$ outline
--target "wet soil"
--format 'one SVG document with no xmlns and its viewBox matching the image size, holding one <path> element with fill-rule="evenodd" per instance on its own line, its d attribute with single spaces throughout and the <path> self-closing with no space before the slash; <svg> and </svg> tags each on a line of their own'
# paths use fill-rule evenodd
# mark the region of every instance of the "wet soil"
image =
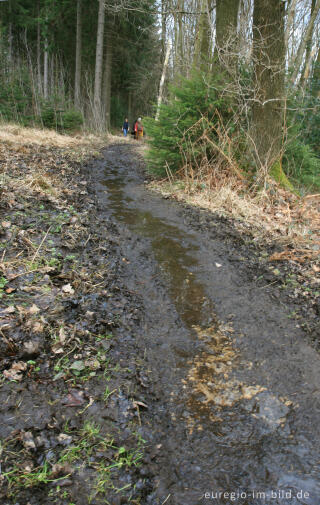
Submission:
<svg viewBox="0 0 320 505">
<path fill-rule="evenodd" d="M 72 176 L 80 183 L 88 179 L 88 193 L 72 195 L 70 202 L 82 217 L 83 230 L 78 235 L 72 229 L 73 241 L 65 251 L 66 238 L 55 245 L 64 257 L 77 254 L 78 261 L 71 270 L 68 262 L 47 275 L 45 292 L 23 301 L 26 313 L 33 302 L 40 309 L 36 318 L 45 317 L 43 333 L 37 336 L 29 324 L 28 339 L 41 341 L 40 349 L 30 354 L 23 345 L 25 338 L 21 330 L 21 319 L 35 318 L 36 314 L 21 315 L 16 327 L 9 328 L 2 350 L 2 370 L 7 371 L 19 360 L 29 366 L 21 381 L 3 381 L 0 391 L 2 423 L 0 429 L 3 447 L 2 468 L 2 501 L 7 505 L 85 504 L 195 505 L 203 503 L 253 505 L 270 503 L 286 505 L 319 505 L 320 358 L 313 344 L 317 339 L 317 311 L 312 309 L 305 315 L 313 339 L 301 327 L 301 321 L 289 317 L 301 305 L 275 284 L 268 267 L 259 261 L 259 247 L 250 238 L 241 236 L 229 221 L 167 200 L 145 189 L 143 162 L 133 144 L 112 144 L 98 159 Z M 40 466 L 43 477 L 30 484 L 31 475 Z M 21 480 L 19 489 L 10 478 L 10 473 Z M 18 290 L 17 279 L 9 284 Z"/>
<path fill-rule="evenodd" d="M 144 313 L 139 339 L 157 401 L 145 415 L 152 428 L 145 436 L 149 442 L 161 447 L 155 460 L 157 489 L 147 498 L 146 503 L 196 504 L 201 503 L 264 503 L 272 498 L 272 503 L 317 503 L 320 495 L 318 458 L 319 452 L 319 358 L 297 323 L 289 319 L 291 307 L 284 303 L 277 290 L 258 285 L 255 279 L 256 273 L 248 275 L 249 266 L 241 268 L 243 240 L 236 236 L 229 223 L 150 194 L 143 187 L 143 170 L 138 167 L 132 146 L 110 146 L 102 163 L 92 166 L 92 180 L 104 218 L 117 224 L 123 255 L 126 259 L 126 281 L 131 289 L 136 291 L 143 301 Z M 215 496 L 219 492 L 243 492 L 242 497 Z M 252 495 L 259 491 L 267 493 L 266 498 Z"/>
</svg>

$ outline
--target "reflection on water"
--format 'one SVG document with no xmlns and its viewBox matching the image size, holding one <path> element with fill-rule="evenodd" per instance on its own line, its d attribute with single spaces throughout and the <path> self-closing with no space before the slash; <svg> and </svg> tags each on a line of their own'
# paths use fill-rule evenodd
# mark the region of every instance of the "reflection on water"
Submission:
<svg viewBox="0 0 320 505">
<path fill-rule="evenodd" d="M 238 356 L 226 331 L 217 325 L 211 300 L 206 296 L 205 285 L 198 281 L 195 274 L 198 266 L 197 253 L 198 247 L 193 236 L 145 211 L 134 208 L 134 201 L 124 193 L 126 180 L 109 169 L 104 182 L 110 208 L 114 217 L 119 221 L 129 225 L 132 231 L 150 240 L 154 256 L 158 263 L 172 300 L 183 322 L 197 337 L 206 349 L 194 357 L 187 377 L 191 392 L 188 407 L 192 414 L 185 418 L 189 429 L 191 454 L 183 453 L 181 464 L 187 466 L 189 457 L 190 473 L 194 454 L 202 466 L 202 474 L 197 477 L 199 482 L 188 482 L 189 486 L 204 492 L 231 491 L 248 493 L 243 499 L 239 494 L 235 500 L 220 498 L 194 500 L 191 505 L 203 503 L 250 505 L 319 505 L 320 487 L 315 476 L 307 477 L 309 469 L 316 468 L 309 442 L 305 439 L 300 443 L 291 433 L 288 418 L 293 405 L 284 398 L 278 398 L 260 385 L 247 385 L 234 378 L 233 371 L 237 365 Z M 186 491 L 178 505 L 190 505 L 190 491 Z M 199 487 L 201 481 L 210 484 L 209 488 Z M 201 425 L 200 420 L 206 422 L 204 430 Z M 251 493 L 260 491 L 266 493 L 259 495 Z M 253 363 L 247 363 L 248 368 Z"/>
<path fill-rule="evenodd" d="M 213 313 L 213 308 L 210 300 L 206 297 L 203 285 L 195 279 L 191 269 L 199 263 L 192 254 L 197 251 L 198 247 L 192 239 L 191 235 L 184 233 L 178 228 L 164 222 L 147 211 L 143 211 L 127 206 L 132 200 L 124 195 L 123 188 L 125 183 L 122 177 L 113 177 L 105 180 L 104 184 L 107 186 L 109 192 L 108 196 L 112 209 L 113 214 L 117 220 L 126 223 L 137 233 L 151 240 L 152 250 L 162 272 L 169 290 L 172 299 L 180 316 L 190 330 L 194 325 L 207 325 L 212 321 Z M 187 246 L 181 245 L 187 242 Z"/>
</svg>

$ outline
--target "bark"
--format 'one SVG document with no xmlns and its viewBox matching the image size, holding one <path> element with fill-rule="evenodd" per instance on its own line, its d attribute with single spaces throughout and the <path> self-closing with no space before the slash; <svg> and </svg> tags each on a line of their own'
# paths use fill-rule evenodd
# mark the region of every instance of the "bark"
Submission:
<svg viewBox="0 0 320 505">
<path fill-rule="evenodd" d="M 104 27 L 105 21 L 105 7 L 104 0 L 99 0 L 98 25 L 97 33 L 96 54 L 95 74 L 94 97 L 94 117 L 97 129 L 102 129 L 102 107 L 101 100 L 102 78 L 103 56 Z"/>
<path fill-rule="evenodd" d="M 308 39 L 306 42 L 306 49 L 305 60 L 299 83 L 300 87 L 304 89 L 308 80 L 311 60 L 312 43 L 313 33 L 313 29 L 312 31 L 309 35 Z M 310 18 L 312 17 L 316 2 L 316 0 L 312 0 L 311 5 Z"/>
<path fill-rule="evenodd" d="M 47 99 L 49 94 L 48 91 L 48 82 L 49 62 L 48 45 L 48 41 L 47 37 L 45 37 L 45 41 L 44 60 L 44 78 L 43 76 L 44 98 Z"/>
<path fill-rule="evenodd" d="M 170 45 L 170 41 L 168 39 L 167 43 L 166 54 L 161 78 L 159 87 L 159 91 L 157 103 L 157 109 L 156 113 L 155 120 L 158 121 L 160 113 L 160 109 L 162 101 L 163 95 L 163 91 L 166 74 L 167 69 L 168 65 L 171 47 Z"/>
<path fill-rule="evenodd" d="M 129 90 L 128 95 L 128 116 L 130 124 L 132 124 L 133 119 L 132 118 L 132 92 L 133 91 Z"/>
<path fill-rule="evenodd" d="M 295 83 L 300 70 L 308 40 L 312 40 L 313 32 L 316 18 L 320 9 L 320 0 L 316 0 L 316 2 L 305 33 L 301 40 L 295 60 L 294 65 L 294 70 L 292 74 L 292 82 Z"/>
<path fill-rule="evenodd" d="M 195 47 L 193 64 L 194 68 L 199 68 L 203 71 L 206 71 L 208 68 L 209 58 L 210 36 L 211 34 L 209 18 L 209 13 L 208 0 L 201 0 L 200 7 L 200 15 L 197 30 L 197 34 L 195 43 Z"/>
<path fill-rule="evenodd" d="M 183 15 L 182 13 L 184 9 L 184 1 L 182 0 L 178 0 L 178 63 L 179 71 L 181 74 L 184 59 L 183 42 Z"/>
<path fill-rule="evenodd" d="M 313 70 L 312 83 L 312 95 L 316 98 L 320 98 L 320 47 L 318 47 L 318 52 L 316 60 L 314 66 Z"/>
<path fill-rule="evenodd" d="M 8 55 L 10 66 L 12 63 L 13 48 L 12 45 L 13 38 L 12 31 L 12 24 L 10 21 L 9 25 L 8 34 L 8 46 L 9 46 Z"/>
<path fill-rule="evenodd" d="M 167 6 L 167 2 L 166 0 L 162 0 L 161 5 L 161 61 L 163 64 L 165 57 L 166 40 L 166 36 L 167 26 L 166 28 L 167 22 L 167 12 L 166 14 Z"/>
<path fill-rule="evenodd" d="M 284 30 L 284 3 L 277 0 L 255 0 L 253 19 L 253 54 L 255 97 L 253 108 L 253 134 L 258 164 L 266 169 L 271 167 L 280 158 L 282 142 L 282 133 L 284 102 L 284 81 L 285 59 Z"/>
<path fill-rule="evenodd" d="M 221 66 L 222 70 L 229 71 L 233 74 L 233 69 L 236 63 L 235 53 L 236 49 L 237 29 L 240 0 L 216 0 L 216 35 L 214 55 L 214 60 L 216 64 L 216 67 Z"/>
<path fill-rule="evenodd" d="M 41 33 L 40 22 L 39 15 L 40 17 L 39 6 L 39 1 L 38 3 L 38 12 L 37 33 L 37 81 L 38 91 L 41 95 L 43 91 L 42 88 L 42 83 L 41 64 Z"/>
<path fill-rule="evenodd" d="M 105 127 L 108 132 L 110 129 L 110 121 L 111 99 L 111 91 L 112 69 L 113 42 L 112 37 L 112 28 L 108 27 L 106 34 L 106 52 L 105 57 L 104 80 L 104 84 L 103 97 L 104 109 Z"/>
<path fill-rule="evenodd" d="M 287 16 L 287 20 L 285 32 L 285 45 L 286 53 L 288 50 L 288 44 L 292 29 L 294 21 L 296 5 L 297 4 L 297 0 L 291 0 L 288 10 Z"/>
<path fill-rule="evenodd" d="M 76 42 L 76 57 L 75 80 L 75 106 L 80 107 L 81 83 L 81 67 L 82 59 L 81 61 L 82 51 L 82 19 L 81 6 L 82 0 L 77 0 L 77 19 Z"/>
</svg>

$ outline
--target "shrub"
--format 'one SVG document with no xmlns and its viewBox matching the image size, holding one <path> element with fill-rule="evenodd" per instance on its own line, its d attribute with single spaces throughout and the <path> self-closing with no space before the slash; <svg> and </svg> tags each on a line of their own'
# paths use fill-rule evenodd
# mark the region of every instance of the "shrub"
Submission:
<svg viewBox="0 0 320 505">
<path fill-rule="evenodd" d="M 60 109 L 49 103 L 44 103 L 41 109 L 41 120 L 43 125 L 47 128 L 55 129 L 59 131 L 70 131 L 78 129 L 82 126 L 83 122 L 83 117 L 80 111 L 74 109 L 70 109 L 66 110 Z"/>
<path fill-rule="evenodd" d="M 144 121 L 148 134 L 150 148 L 147 157 L 149 170 L 159 176 L 166 174 L 166 166 L 174 173 L 192 159 L 195 166 L 204 156 L 209 158 L 214 155 L 212 145 L 204 141 L 198 141 L 207 133 L 213 135 L 215 142 L 219 139 L 215 129 L 219 126 L 221 118 L 226 125 L 230 120 L 231 116 L 230 102 L 219 91 L 219 85 L 210 78 L 204 78 L 200 73 L 193 75 L 190 79 L 182 78 L 178 87 L 171 87 L 170 91 L 171 95 L 168 103 L 161 106 L 159 120 L 148 118 Z"/>
<path fill-rule="evenodd" d="M 288 176 L 289 176 L 298 183 L 315 189 L 320 187 L 320 158 L 315 153 L 310 145 L 303 143 L 302 137 L 294 137 L 287 145 L 283 160 L 283 167 Z"/>
<path fill-rule="evenodd" d="M 68 131 L 75 130 L 79 129 L 83 124 L 83 118 L 82 113 L 78 110 L 74 109 L 70 109 L 62 113 L 62 117 L 61 120 L 63 129 Z"/>
</svg>

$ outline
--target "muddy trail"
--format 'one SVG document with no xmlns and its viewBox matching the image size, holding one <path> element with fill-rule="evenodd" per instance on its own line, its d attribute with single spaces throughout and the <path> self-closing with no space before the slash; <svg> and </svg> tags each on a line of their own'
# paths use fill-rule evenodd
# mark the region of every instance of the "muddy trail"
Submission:
<svg viewBox="0 0 320 505">
<path fill-rule="evenodd" d="M 230 224 L 199 211 L 170 202 L 145 190 L 142 165 L 131 145 L 111 145 L 104 153 L 104 159 L 89 166 L 92 187 L 99 204 L 99 211 L 105 221 L 116 225 L 124 268 L 123 273 L 128 289 L 141 300 L 143 310 L 134 335 L 136 349 L 142 359 L 145 381 L 141 380 L 143 395 L 139 409 L 142 425 L 140 432 L 150 450 L 146 472 L 151 486 L 141 503 L 179 505 L 193 505 L 205 503 L 255 505 L 270 503 L 286 505 L 300 504 L 317 505 L 320 497 L 319 468 L 319 429 L 320 423 L 319 398 L 320 360 L 299 326 L 289 318 L 290 308 L 273 294 L 272 288 L 261 287 L 241 264 L 241 245 L 230 231 Z"/>
<path fill-rule="evenodd" d="M 206 504 L 229 505 L 319 505 L 320 490 L 319 475 L 320 377 L 318 304 L 304 285 L 302 289 L 310 299 L 309 305 L 297 296 L 298 289 L 279 289 L 293 276 L 295 265 L 270 265 L 252 236 L 239 233 L 230 220 L 171 201 L 146 188 L 144 164 L 135 143 L 114 142 L 87 165 L 68 159 L 64 150 L 28 145 L 20 151 L 12 145 L 8 151 L 7 182 L 2 192 L 0 303 L 0 503 L 6 505 L 195 505 Z"/>
</svg>

